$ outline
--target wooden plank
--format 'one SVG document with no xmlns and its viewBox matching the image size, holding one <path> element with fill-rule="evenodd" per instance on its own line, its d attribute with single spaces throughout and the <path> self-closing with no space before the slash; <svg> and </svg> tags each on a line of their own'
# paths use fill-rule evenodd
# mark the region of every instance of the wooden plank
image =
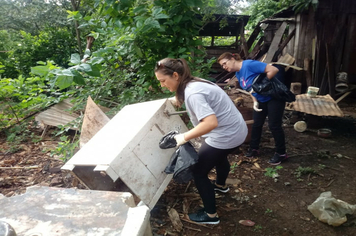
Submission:
<svg viewBox="0 0 356 236">
<path fill-rule="evenodd" d="M 261 37 L 253 49 L 246 58 L 247 59 L 254 59 L 256 55 L 257 55 L 261 48 L 261 46 L 263 42 L 263 37 Z"/>
<path fill-rule="evenodd" d="M 339 102 L 351 93 L 351 91 L 350 91 L 348 92 L 347 92 L 344 94 L 334 102 L 338 103 Z"/>
<path fill-rule="evenodd" d="M 311 86 L 313 85 L 312 82 L 312 60 L 309 58 L 305 58 L 304 61 L 304 69 L 306 72 L 306 78 L 307 86 Z"/>
<path fill-rule="evenodd" d="M 300 38 L 300 15 L 299 13 L 296 17 L 296 25 L 295 23 L 296 32 L 295 36 L 293 54 L 290 54 L 295 58 L 297 58 L 298 54 L 298 50 Z M 295 64 L 298 65 L 298 63 Z"/>
<path fill-rule="evenodd" d="M 243 52 L 243 56 L 241 54 L 241 57 L 243 57 L 247 58 L 245 57 L 248 56 L 248 48 L 245 37 L 244 36 L 244 27 L 242 27 L 244 26 L 240 27 L 240 38 L 242 50 Z"/>
<path fill-rule="evenodd" d="M 326 64 L 324 68 L 324 72 L 322 77 L 321 80 L 319 93 L 320 95 L 324 95 L 327 94 L 328 87 L 327 84 L 328 84 L 327 81 L 327 70 L 328 64 L 326 61 Z"/>
<path fill-rule="evenodd" d="M 325 45 L 326 47 L 326 56 L 328 64 L 327 71 L 328 69 L 328 76 L 329 94 L 332 96 L 330 97 L 334 97 L 335 93 L 335 73 L 333 59 L 331 55 L 331 52 L 330 47 L 327 42 Z"/>
<path fill-rule="evenodd" d="M 338 21 L 336 25 L 335 23 L 335 29 L 333 35 L 334 36 L 331 43 L 333 50 L 336 53 L 332 54 L 335 56 L 334 60 L 335 64 L 334 67 L 337 73 L 338 72 L 339 72 L 341 67 L 341 63 L 343 56 L 342 49 L 345 43 L 346 32 L 347 32 L 346 26 L 346 22 L 347 16 L 345 15 L 341 15 L 338 17 Z M 350 51 L 346 52 L 350 54 Z M 353 41 L 355 40 L 354 38 Z"/>
<path fill-rule="evenodd" d="M 276 62 L 279 55 L 289 42 L 293 37 L 295 34 L 295 28 L 287 37 L 282 43 L 278 49 L 275 53 L 272 59 L 273 63 L 275 60 Z"/>
<path fill-rule="evenodd" d="M 250 49 L 253 44 L 253 42 L 254 42 L 261 31 L 261 28 L 259 23 L 255 28 L 253 32 L 251 34 L 247 41 L 247 48 Z"/>
<path fill-rule="evenodd" d="M 307 50 L 306 45 L 306 39 L 307 23 L 307 19 L 306 15 L 301 15 L 300 18 L 300 24 L 299 33 L 300 39 L 299 37 L 298 47 L 297 47 L 295 52 L 296 54 L 295 59 L 296 57 L 296 65 L 301 66 L 305 65 L 304 64 L 304 58 L 306 58 L 305 54 L 305 50 Z"/>
<path fill-rule="evenodd" d="M 99 130 L 107 124 L 110 120 L 102 110 L 95 103 L 90 96 L 89 96 L 87 100 L 87 103 L 84 115 L 81 129 L 80 142 L 80 147 L 83 147 Z"/>
<path fill-rule="evenodd" d="M 286 48 L 286 52 L 290 54 L 290 55 L 294 55 L 294 46 L 296 39 L 296 37 L 293 38 L 295 39 L 293 39 L 287 44 Z M 288 34 L 291 34 L 292 31 L 295 31 L 296 32 L 296 24 L 294 23 L 290 23 L 289 26 L 288 30 Z M 294 34 L 296 35 L 296 33 Z"/>
<path fill-rule="evenodd" d="M 286 53 L 286 54 L 280 57 L 278 61 L 278 62 L 288 64 L 293 64 L 295 62 L 295 58 L 290 55 L 291 54 Z"/>
<path fill-rule="evenodd" d="M 356 32 L 356 14 L 352 14 L 354 15 L 349 15 L 348 20 L 347 34 L 345 42 L 344 49 L 341 72 L 342 71 L 344 71 L 350 73 L 348 74 L 355 73 L 356 73 L 356 66 L 354 66 L 356 63 L 356 42 L 355 38 Z"/>
<path fill-rule="evenodd" d="M 270 19 L 262 20 L 261 23 L 277 22 L 293 22 L 296 20 L 293 18 L 272 18 L 274 19 Z"/>
<path fill-rule="evenodd" d="M 267 55 L 264 61 L 268 63 L 271 62 L 272 58 L 273 58 L 274 54 L 278 49 L 279 44 L 287 26 L 287 22 L 283 22 L 282 24 L 277 31 L 274 36 L 271 44 L 267 53 Z"/>
</svg>

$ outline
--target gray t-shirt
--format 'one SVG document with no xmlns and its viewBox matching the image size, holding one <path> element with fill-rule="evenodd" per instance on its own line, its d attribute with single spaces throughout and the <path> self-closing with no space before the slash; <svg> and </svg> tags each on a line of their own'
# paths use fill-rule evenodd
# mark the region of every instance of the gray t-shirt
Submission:
<svg viewBox="0 0 356 236">
<path fill-rule="evenodd" d="M 247 135 L 248 131 L 247 126 L 241 114 L 226 93 L 218 86 L 212 83 L 199 82 L 195 81 L 187 84 L 185 91 L 185 104 L 191 121 L 194 126 L 197 126 L 202 119 L 214 113 L 218 121 L 218 126 L 210 132 L 202 136 L 202 137 L 206 138 L 205 142 L 212 147 L 220 149 L 228 149 L 236 147 L 243 143 Z"/>
</svg>

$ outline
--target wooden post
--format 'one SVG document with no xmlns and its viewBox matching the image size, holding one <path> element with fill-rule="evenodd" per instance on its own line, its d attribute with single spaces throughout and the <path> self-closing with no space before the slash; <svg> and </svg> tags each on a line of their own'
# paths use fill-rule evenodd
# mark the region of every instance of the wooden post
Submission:
<svg viewBox="0 0 356 236">
<path fill-rule="evenodd" d="M 335 83 L 334 79 L 335 77 L 335 73 L 333 59 L 330 52 L 331 52 L 329 47 L 327 42 L 326 45 L 326 56 L 328 63 L 328 78 L 329 92 L 330 96 L 334 98 L 335 92 Z"/>
<path fill-rule="evenodd" d="M 304 69 L 306 72 L 306 78 L 307 86 L 311 86 L 313 85 L 312 82 L 312 60 L 309 58 L 305 58 L 304 61 Z"/>
<path fill-rule="evenodd" d="M 250 36 L 247 41 L 247 46 L 248 50 L 250 49 L 253 44 L 253 43 L 257 37 L 261 30 L 260 23 L 258 23 L 258 24 L 255 28 L 251 35 Z"/>
<path fill-rule="evenodd" d="M 211 40 L 211 47 L 215 46 L 214 45 L 214 41 L 215 37 L 214 36 L 210 36 L 212 37 Z"/>
<path fill-rule="evenodd" d="M 240 35 L 241 45 L 243 53 L 243 57 L 245 57 L 245 59 L 248 55 L 248 49 L 246 41 L 244 35 L 244 24 L 242 24 L 242 27 L 240 29 Z"/>
</svg>

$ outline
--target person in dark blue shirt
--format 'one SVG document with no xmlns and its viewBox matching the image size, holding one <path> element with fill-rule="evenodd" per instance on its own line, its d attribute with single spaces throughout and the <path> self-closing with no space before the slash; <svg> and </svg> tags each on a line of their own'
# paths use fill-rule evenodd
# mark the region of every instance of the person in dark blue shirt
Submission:
<svg viewBox="0 0 356 236">
<path fill-rule="evenodd" d="M 252 83 L 257 76 L 263 73 L 270 79 L 278 75 L 279 79 L 280 79 L 282 72 L 275 66 L 254 60 L 242 60 L 239 54 L 235 53 L 225 52 L 217 60 L 224 70 L 231 72 L 235 72 L 236 77 L 239 82 L 241 88 L 251 93 L 254 102 L 253 109 L 254 109 L 253 116 L 254 122 L 252 126 L 250 146 L 245 156 L 248 157 L 254 157 L 259 155 L 259 146 L 261 138 L 263 125 L 268 115 L 268 122 L 269 128 L 273 136 L 275 143 L 275 153 L 268 163 L 272 165 L 277 165 L 288 158 L 285 146 L 285 135 L 282 126 L 282 119 L 285 107 L 285 101 L 275 99 L 269 96 L 265 96 L 254 92 L 252 89 Z"/>
</svg>

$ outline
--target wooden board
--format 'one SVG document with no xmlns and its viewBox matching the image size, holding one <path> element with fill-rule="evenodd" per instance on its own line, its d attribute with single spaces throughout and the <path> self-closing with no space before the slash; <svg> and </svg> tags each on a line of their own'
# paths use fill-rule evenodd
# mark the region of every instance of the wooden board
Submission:
<svg viewBox="0 0 356 236">
<path fill-rule="evenodd" d="M 277 50 L 278 50 L 279 44 L 281 41 L 283 35 L 287 26 L 287 22 L 283 22 L 279 28 L 276 32 L 274 36 L 271 44 L 267 53 L 267 55 L 265 59 L 264 58 L 264 62 L 269 63 L 271 62 L 274 55 Z"/>
<path fill-rule="evenodd" d="M 80 147 L 82 147 L 103 127 L 107 124 L 110 120 L 105 114 L 94 102 L 91 98 L 90 95 L 87 100 L 87 103 L 85 111 L 82 125 L 81 129 L 80 142 Z"/>
</svg>

